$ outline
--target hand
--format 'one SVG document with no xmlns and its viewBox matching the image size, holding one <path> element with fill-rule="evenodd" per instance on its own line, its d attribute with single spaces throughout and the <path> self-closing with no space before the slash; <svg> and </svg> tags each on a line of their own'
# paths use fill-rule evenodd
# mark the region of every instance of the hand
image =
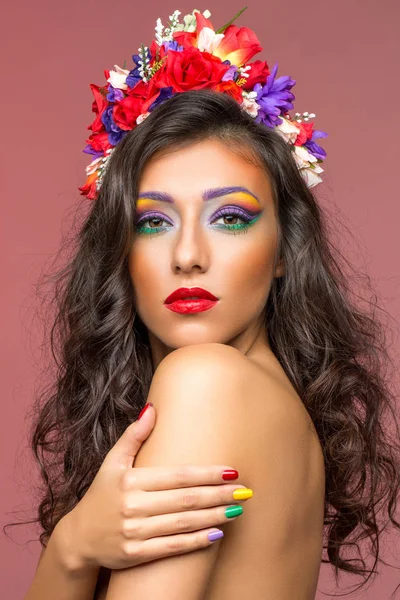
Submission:
<svg viewBox="0 0 400 600">
<path fill-rule="evenodd" d="M 204 466 L 182 466 L 139 468 L 132 468 L 137 452 L 154 427 L 156 414 L 154 407 L 150 406 L 140 419 L 130 425 L 107 454 L 91 485 L 82 499 L 59 523 L 59 539 L 63 541 L 71 564 L 79 570 L 88 567 L 106 567 L 110 569 L 123 569 L 166 556 L 185 553 L 210 545 L 208 535 L 217 524 L 223 524 L 236 519 L 225 517 L 225 505 L 233 505 L 241 502 L 233 499 L 233 491 L 244 485 L 222 483 L 222 471 L 227 467 L 222 465 Z"/>
</svg>

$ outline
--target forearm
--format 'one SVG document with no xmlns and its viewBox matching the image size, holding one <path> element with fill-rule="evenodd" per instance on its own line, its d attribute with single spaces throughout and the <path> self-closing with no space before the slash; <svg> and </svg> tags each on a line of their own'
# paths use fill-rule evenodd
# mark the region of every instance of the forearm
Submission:
<svg viewBox="0 0 400 600">
<path fill-rule="evenodd" d="M 95 567 L 85 567 L 78 565 L 63 546 L 62 531 L 56 527 L 53 532 L 38 566 L 33 580 L 24 600 L 59 600 L 93 600 L 96 585 L 99 572 L 99 568 Z"/>
</svg>

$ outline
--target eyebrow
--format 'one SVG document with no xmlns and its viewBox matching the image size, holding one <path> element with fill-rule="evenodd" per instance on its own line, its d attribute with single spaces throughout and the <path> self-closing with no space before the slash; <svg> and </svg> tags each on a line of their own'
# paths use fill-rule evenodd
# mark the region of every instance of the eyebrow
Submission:
<svg viewBox="0 0 400 600">
<path fill-rule="evenodd" d="M 210 200 L 237 192 L 242 192 L 247 194 L 251 196 L 260 203 L 260 202 L 256 195 L 249 190 L 245 187 L 239 186 L 231 186 L 229 187 L 219 187 L 215 188 L 207 189 L 203 191 L 202 196 L 203 201 L 207 201 Z M 172 196 L 164 192 L 154 191 L 148 191 L 138 195 L 138 199 L 143 198 L 147 198 L 157 200 L 163 202 L 174 203 L 174 200 Z"/>
</svg>

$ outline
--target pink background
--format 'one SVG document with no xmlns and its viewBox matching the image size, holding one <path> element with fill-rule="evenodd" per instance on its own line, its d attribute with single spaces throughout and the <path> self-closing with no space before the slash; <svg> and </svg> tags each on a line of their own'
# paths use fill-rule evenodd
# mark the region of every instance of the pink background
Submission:
<svg viewBox="0 0 400 600">
<path fill-rule="evenodd" d="M 3 13 L 2 49 L 3 113 L 1 228 L 2 283 L 2 343 L 1 352 L 3 416 L 1 420 L 2 493 L 0 497 L 2 526 L 16 517 L 30 519 L 35 500 L 30 489 L 32 466 L 26 440 L 26 415 L 31 403 L 39 372 L 41 337 L 34 317 L 37 301 L 32 287 L 58 247 L 79 194 L 77 187 L 85 182 L 85 168 L 91 157 L 82 153 L 92 120 L 90 83 L 105 84 L 103 71 L 127 61 L 127 68 L 133 68 L 131 57 L 142 43 L 150 46 L 157 17 L 165 24 L 175 8 L 187 15 L 195 7 L 187 2 L 171 3 L 152 1 L 145 10 L 139 2 L 72 0 L 68 2 L 40 1 L 9 4 Z M 348 230 L 339 235 L 341 248 L 360 272 L 368 272 L 384 307 L 396 321 L 399 315 L 399 225 L 400 209 L 398 189 L 399 165 L 399 41 L 400 5 L 397 0 L 336 0 L 332 2 L 287 0 L 281 7 L 276 3 L 251 2 L 235 25 L 253 28 L 264 49 L 257 57 L 272 65 L 279 63 L 278 75 L 289 75 L 298 82 L 292 89 L 296 97 L 294 112 L 315 112 L 315 128 L 329 132 L 329 137 L 320 142 L 328 154 L 323 176 L 324 182 L 315 190 L 322 204 L 330 207 L 333 214 L 346 223 Z M 8 529 L 12 540 L 1 534 L 0 543 L 1 596 L 10 600 L 20 599 L 26 591 L 34 575 L 40 549 L 34 528 L 24 526 Z M 369 591 L 351 596 L 374 600 L 387 598 L 400 581 L 400 572 L 385 566 Z M 244 1 L 223 4 L 211 1 L 195 8 L 211 10 L 211 21 L 217 30 L 245 5 Z M 382 557 L 390 563 L 399 565 L 399 535 L 396 530 L 382 540 Z M 336 591 L 329 566 L 322 565 L 317 600 L 332 596 Z M 343 576 L 341 592 L 350 590 L 346 586 L 361 584 L 361 579 Z M 392 356 L 400 350 L 394 321 Z"/>
</svg>

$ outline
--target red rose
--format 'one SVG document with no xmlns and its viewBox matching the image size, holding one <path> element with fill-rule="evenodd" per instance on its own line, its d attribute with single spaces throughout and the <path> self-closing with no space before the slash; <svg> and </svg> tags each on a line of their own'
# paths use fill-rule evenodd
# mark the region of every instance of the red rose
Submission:
<svg viewBox="0 0 400 600">
<path fill-rule="evenodd" d="M 129 88 L 126 90 L 127 94 L 121 101 L 116 102 L 113 111 L 113 118 L 116 124 L 123 130 L 130 130 L 137 126 L 136 119 L 143 111 L 143 105 L 146 99 L 153 88 L 150 79 L 150 84 L 146 83 L 141 79 L 133 88 Z M 156 95 L 158 94 L 158 90 L 156 90 Z"/>
<path fill-rule="evenodd" d="M 112 148 L 111 144 L 109 142 L 108 138 L 108 134 L 105 130 L 100 133 L 96 133 L 91 135 L 86 142 L 88 144 L 92 147 L 95 152 L 102 152 L 104 153 L 107 149 Z"/>
<path fill-rule="evenodd" d="M 149 108 L 158 97 L 160 93 L 160 88 L 165 86 L 163 84 L 159 84 L 160 76 L 162 72 L 163 67 L 159 68 L 148 83 L 140 82 L 137 85 L 133 90 L 138 89 L 142 97 L 141 114 L 147 112 Z"/>
<path fill-rule="evenodd" d="M 113 118 L 116 124 L 123 130 L 132 130 L 136 125 L 136 119 L 141 113 L 141 107 L 143 103 L 143 99 L 132 96 L 128 96 L 116 103 L 113 109 Z"/>
<path fill-rule="evenodd" d="M 167 59 L 164 65 L 157 73 L 157 84 L 158 88 L 172 86 L 175 92 L 184 92 L 192 89 L 213 88 L 220 82 L 224 74 L 229 68 L 229 64 L 222 64 L 220 59 L 207 52 L 202 52 L 195 47 L 191 47 L 181 52 L 170 49 L 167 55 Z"/>
<path fill-rule="evenodd" d="M 257 82 L 258 83 L 265 84 L 267 78 L 270 74 L 269 68 L 266 61 L 257 60 L 249 65 L 251 69 L 245 72 L 250 75 L 246 79 L 246 83 L 241 87 L 245 90 L 251 90 Z"/>
</svg>

